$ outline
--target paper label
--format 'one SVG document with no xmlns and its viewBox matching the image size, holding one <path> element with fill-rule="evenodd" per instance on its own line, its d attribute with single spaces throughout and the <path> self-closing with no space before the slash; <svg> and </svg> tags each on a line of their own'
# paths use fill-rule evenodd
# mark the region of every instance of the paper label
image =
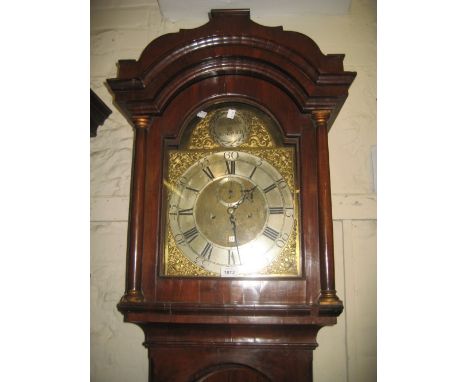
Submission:
<svg viewBox="0 0 468 382">
<path fill-rule="evenodd" d="M 227 118 L 233 119 L 235 115 L 236 111 L 237 110 L 231 109 L 229 109 L 227 113 Z"/>
<path fill-rule="evenodd" d="M 220 270 L 220 276 L 223 277 L 233 277 L 237 275 L 237 270 L 236 268 L 228 267 L 224 267 L 222 266 Z"/>
</svg>

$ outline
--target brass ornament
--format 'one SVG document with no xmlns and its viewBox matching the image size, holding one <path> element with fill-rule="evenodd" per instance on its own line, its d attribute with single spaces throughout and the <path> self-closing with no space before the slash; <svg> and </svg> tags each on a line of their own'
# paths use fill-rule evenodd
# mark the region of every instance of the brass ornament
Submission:
<svg viewBox="0 0 468 382">
<path fill-rule="evenodd" d="M 221 146 L 217 143 L 216 143 L 210 133 L 210 127 L 211 123 L 214 116 L 214 112 L 209 112 L 206 116 L 197 123 L 191 134 L 188 145 L 188 149 L 192 150 L 201 149 L 211 149 L 218 148 Z"/>
<path fill-rule="evenodd" d="M 261 119 L 254 115 L 251 115 L 246 118 L 250 126 L 250 134 L 246 142 L 240 145 L 240 148 L 270 148 L 276 146 L 271 136 L 266 129 L 265 124 Z"/>
<path fill-rule="evenodd" d="M 135 127 L 139 129 L 144 129 L 149 127 L 150 121 L 150 117 L 146 116 L 134 116 L 132 120 Z"/>
<path fill-rule="evenodd" d="M 264 269 L 259 273 L 263 274 L 283 276 L 288 275 L 295 276 L 300 273 L 299 250 L 299 240 L 297 228 L 297 221 L 295 221 L 293 232 L 289 238 L 287 243 L 285 247 L 280 256 L 276 258 Z"/>
<path fill-rule="evenodd" d="M 271 135 L 268 130 L 264 121 L 252 112 L 247 110 L 237 109 L 236 114 L 245 126 L 245 139 L 234 146 L 220 144 L 221 140 L 214 138 L 213 133 L 216 129 L 215 122 L 220 120 L 220 110 L 215 110 L 211 111 L 197 123 L 192 132 L 188 143 L 187 148 L 191 150 L 198 149 L 208 150 L 224 147 L 255 148 L 261 148 L 276 147 L 275 143 Z M 223 108 L 222 111 L 227 112 L 228 108 Z"/>
<path fill-rule="evenodd" d="M 325 125 L 325 127 L 327 123 L 331 113 L 329 110 L 316 110 L 318 111 L 313 111 L 312 114 L 313 119 L 316 121 L 317 125 Z"/>
<path fill-rule="evenodd" d="M 125 303 L 137 303 L 144 302 L 144 297 L 141 291 L 136 289 L 132 289 L 128 291 L 126 291 L 125 295 L 121 298 L 120 302 Z"/>
<path fill-rule="evenodd" d="M 215 151 L 203 151 L 197 150 L 195 151 L 169 151 L 169 155 L 168 180 L 169 184 L 170 185 L 166 184 L 171 190 L 175 190 L 177 187 L 177 183 L 181 176 L 186 172 L 189 167 L 199 160 L 214 152 Z"/>
<path fill-rule="evenodd" d="M 246 149 L 241 151 L 257 156 L 273 165 L 285 180 L 292 193 L 296 190 L 294 178 L 294 168 L 295 164 L 294 157 L 294 150 L 291 148 L 275 148 L 274 150 L 268 149 Z M 191 166 L 200 159 L 220 151 L 225 151 L 220 148 L 217 150 L 205 150 L 169 151 L 169 163 L 167 180 L 169 183 L 168 187 L 171 189 L 177 188 L 177 183 L 180 178 L 187 170 Z"/>
<path fill-rule="evenodd" d="M 320 294 L 319 300 L 319 304 L 323 306 L 330 305 L 342 304 L 342 301 L 340 300 L 336 294 L 336 290 L 322 290 Z"/>
<path fill-rule="evenodd" d="M 209 277 L 220 276 L 216 274 L 208 271 L 190 261 L 186 256 L 184 256 L 177 246 L 175 242 L 174 238 L 170 229 L 167 229 L 167 242 L 165 260 L 165 275 L 169 276 L 190 277 Z"/>
</svg>

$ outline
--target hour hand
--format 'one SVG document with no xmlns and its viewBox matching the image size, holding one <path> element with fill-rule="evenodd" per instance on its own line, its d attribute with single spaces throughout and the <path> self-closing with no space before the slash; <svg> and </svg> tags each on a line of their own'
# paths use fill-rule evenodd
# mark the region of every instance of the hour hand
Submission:
<svg viewBox="0 0 468 382">
<path fill-rule="evenodd" d="M 240 260 L 239 245 L 238 247 L 237 233 L 235 217 L 233 213 L 230 213 L 229 219 L 232 225 L 234 237 L 234 240 L 236 245 L 237 251 Z"/>
<path fill-rule="evenodd" d="M 258 187 L 256 186 L 254 186 L 254 187 L 250 189 L 245 191 L 246 195 L 250 200 L 251 202 L 253 199 L 253 194 L 254 190 Z"/>
<path fill-rule="evenodd" d="M 234 231 L 236 228 L 235 217 L 233 213 L 229 213 L 229 218 L 230 222 L 233 227 Z"/>
<path fill-rule="evenodd" d="M 241 204 L 243 203 L 246 198 L 247 198 L 251 201 L 253 201 L 253 193 L 257 186 L 254 186 L 253 188 L 246 190 L 243 191 L 243 194 L 240 200 L 235 204 L 234 208 L 236 208 Z"/>
</svg>

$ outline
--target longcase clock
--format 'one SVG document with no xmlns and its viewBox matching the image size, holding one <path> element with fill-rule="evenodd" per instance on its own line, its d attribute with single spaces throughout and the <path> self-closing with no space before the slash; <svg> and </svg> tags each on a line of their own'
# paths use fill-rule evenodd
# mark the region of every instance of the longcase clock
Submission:
<svg viewBox="0 0 468 382">
<path fill-rule="evenodd" d="M 344 306 L 335 291 L 330 183 L 328 155 L 328 131 L 342 106 L 356 73 L 343 71 L 343 55 L 324 55 L 311 39 L 299 33 L 283 31 L 281 27 L 265 27 L 252 22 L 248 10 L 212 10 L 209 22 L 198 28 L 161 36 L 147 46 L 138 60 L 120 60 L 117 78 L 108 80 L 117 105 L 134 127 L 135 135 L 125 293 L 118 306 L 126 321 L 139 325 L 145 333 L 145 345 L 149 352 L 149 381 L 312 381 L 312 352 L 317 345 L 316 334 L 321 327 L 334 324 Z"/>
</svg>

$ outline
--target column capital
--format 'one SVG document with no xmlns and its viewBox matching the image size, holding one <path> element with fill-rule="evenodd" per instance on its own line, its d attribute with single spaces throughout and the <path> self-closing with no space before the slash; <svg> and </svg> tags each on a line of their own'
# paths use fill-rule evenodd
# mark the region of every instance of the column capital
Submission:
<svg viewBox="0 0 468 382">
<path fill-rule="evenodd" d="M 328 121 L 331 114 L 331 111 L 329 110 L 316 110 L 311 113 L 314 120 L 318 125 L 326 125 Z"/>
<path fill-rule="evenodd" d="M 151 119 L 149 116 L 145 115 L 141 115 L 137 116 L 133 116 L 132 119 L 133 124 L 135 128 L 140 129 L 145 129 L 149 127 L 151 120 Z"/>
</svg>

